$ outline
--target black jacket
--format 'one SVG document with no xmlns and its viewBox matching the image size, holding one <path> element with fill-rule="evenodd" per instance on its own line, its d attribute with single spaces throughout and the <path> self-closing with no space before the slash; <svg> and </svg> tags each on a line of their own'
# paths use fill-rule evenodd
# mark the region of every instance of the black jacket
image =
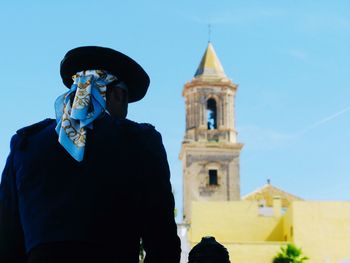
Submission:
<svg viewBox="0 0 350 263">
<path fill-rule="evenodd" d="M 0 191 L 0 263 L 25 262 L 28 256 L 32 263 L 44 253 L 46 258 L 61 256 L 60 262 L 78 261 L 103 262 L 138 262 L 140 237 L 147 255 L 145 262 L 179 262 L 180 254 L 180 242 L 176 232 L 176 225 L 174 219 L 174 199 L 171 191 L 169 167 L 160 134 L 150 124 L 140 124 L 127 120 L 118 120 L 106 115 L 94 122 L 93 130 L 88 130 L 84 159 L 81 163 L 74 160 L 57 141 L 57 135 L 55 131 L 56 121 L 48 119 L 18 131 L 11 141 L 11 151 L 2 175 Z"/>
</svg>

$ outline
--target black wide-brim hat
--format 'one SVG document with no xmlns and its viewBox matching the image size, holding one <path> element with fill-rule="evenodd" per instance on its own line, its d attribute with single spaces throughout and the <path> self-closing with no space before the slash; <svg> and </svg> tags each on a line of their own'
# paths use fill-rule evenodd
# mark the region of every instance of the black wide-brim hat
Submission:
<svg viewBox="0 0 350 263">
<path fill-rule="evenodd" d="M 148 74 L 143 69 L 139 64 L 129 57 L 122 53 L 112 49 L 98 46 L 83 46 L 68 51 L 61 62 L 60 69 L 60 74 L 65 85 L 70 88 L 73 83 L 72 76 L 81 71 L 86 70 L 105 70 L 109 73 L 117 77 L 121 81 L 125 82 L 128 88 L 128 93 L 129 97 L 128 102 L 134 102 L 142 99 L 146 94 L 150 81 Z"/>
</svg>

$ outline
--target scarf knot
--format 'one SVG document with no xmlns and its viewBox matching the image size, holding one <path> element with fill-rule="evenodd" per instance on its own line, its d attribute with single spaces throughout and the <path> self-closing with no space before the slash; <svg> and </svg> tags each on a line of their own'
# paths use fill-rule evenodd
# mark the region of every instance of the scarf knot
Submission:
<svg viewBox="0 0 350 263">
<path fill-rule="evenodd" d="M 72 77 L 74 81 L 69 91 L 57 98 L 55 104 L 56 117 L 57 123 L 56 130 L 59 142 L 75 160 L 79 161 L 83 160 L 86 141 L 87 128 L 93 129 L 93 121 L 106 111 L 106 93 L 107 85 L 118 79 L 116 77 L 102 70 L 87 70 L 79 72 Z"/>
</svg>

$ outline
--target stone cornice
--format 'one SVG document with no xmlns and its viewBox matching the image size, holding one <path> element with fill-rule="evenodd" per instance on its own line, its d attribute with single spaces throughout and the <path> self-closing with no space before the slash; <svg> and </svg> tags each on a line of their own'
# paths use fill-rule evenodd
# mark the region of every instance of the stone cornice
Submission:
<svg viewBox="0 0 350 263">
<path fill-rule="evenodd" d="M 239 150 L 239 151 L 243 148 L 244 144 L 240 143 L 229 143 L 219 142 L 221 143 L 213 142 L 202 142 L 194 141 L 191 141 L 182 143 L 181 152 L 184 150 L 187 150 L 200 151 L 204 152 L 209 149 L 228 150 Z"/>
<path fill-rule="evenodd" d="M 223 79 L 215 79 L 211 80 L 205 79 L 202 80 L 198 79 L 193 79 L 192 81 L 188 82 L 185 84 L 183 89 L 182 96 L 185 96 L 185 92 L 190 89 L 193 88 L 198 88 L 219 87 L 229 89 L 233 91 L 234 92 L 237 90 L 238 86 L 238 85 L 234 83 L 230 80 L 228 79 L 224 79 L 226 81 L 222 81 Z"/>
</svg>

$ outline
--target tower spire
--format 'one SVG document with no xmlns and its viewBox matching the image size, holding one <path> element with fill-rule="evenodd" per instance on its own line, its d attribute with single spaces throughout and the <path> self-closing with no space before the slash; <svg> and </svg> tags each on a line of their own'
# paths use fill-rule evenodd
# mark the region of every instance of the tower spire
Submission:
<svg viewBox="0 0 350 263">
<path fill-rule="evenodd" d="M 211 42 L 208 42 L 208 45 L 203 56 L 199 65 L 195 73 L 194 77 L 197 78 L 202 77 L 200 78 L 211 79 L 226 78 L 226 74 L 225 73 L 222 65 L 220 61 L 217 56 L 213 46 Z"/>
</svg>

